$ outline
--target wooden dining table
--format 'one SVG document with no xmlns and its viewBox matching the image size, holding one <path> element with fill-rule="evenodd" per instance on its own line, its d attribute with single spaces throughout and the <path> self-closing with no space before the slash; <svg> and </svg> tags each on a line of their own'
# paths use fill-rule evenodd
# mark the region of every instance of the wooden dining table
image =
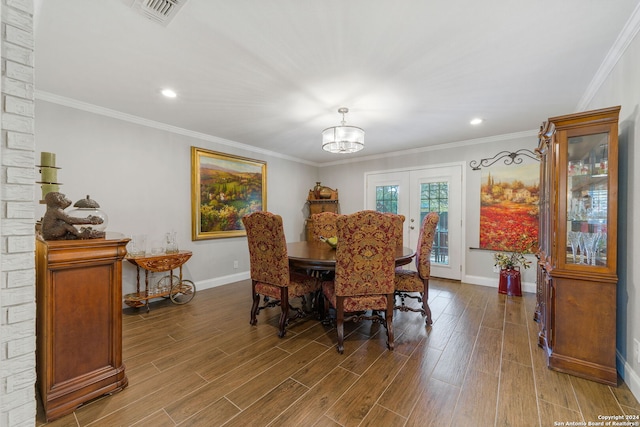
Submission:
<svg viewBox="0 0 640 427">
<path fill-rule="evenodd" d="M 324 242 L 318 241 L 303 241 L 287 243 L 287 250 L 290 267 L 295 268 L 308 270 L 331 271 L 335 270 L 336 258 L 335 260 L 336 250 Z M 416 252 L 408 247 L 397 248 L 395 262 L 396 266 L 401 266 L 410 263 Z"/>
</svg>

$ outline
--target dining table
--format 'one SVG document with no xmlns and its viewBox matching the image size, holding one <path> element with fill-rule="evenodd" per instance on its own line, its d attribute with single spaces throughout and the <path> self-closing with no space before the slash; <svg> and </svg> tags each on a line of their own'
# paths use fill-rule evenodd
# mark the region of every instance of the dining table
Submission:
<svg viewBox="0 0 640 427">
<path fill-rule="evenodd" d="M 287 243 L 287 250 L 290 267 L 299 269 L 323 271 L 334 271 L 336 262 L 335 256 L 337 250 L 326 243 L 321 241 L 301 241 Z M 402 266 L 410 263 L 415 255 L 415 251 L 408 247 L 399 247 L 396 249 L 395 262 L 395 266 Z"/>
</svg>

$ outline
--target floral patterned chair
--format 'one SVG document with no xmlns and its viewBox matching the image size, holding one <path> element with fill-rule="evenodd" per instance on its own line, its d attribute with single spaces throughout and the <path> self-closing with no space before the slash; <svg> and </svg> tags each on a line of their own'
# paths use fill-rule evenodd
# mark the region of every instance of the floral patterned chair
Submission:
<svg viewBox="0 0 640 427">
<path fill-rule="evenodd" d="M 433 245 L 436 228 L 439 220 L 439 215 L 435 212 L 430 212 L 425 217 L 422 222 L 415 260 L 417 271 L 407 270 L 400 267 L 396 268 L 395 273 L 395 295 L 400 298 L 401 304 L 395 307 L 395 308 L 405 312 L 410 311 L 419 312 L 427 318 L 425 320 L 427 325 L 432 324 L 431 311 L 428 305 L 428 288 L 430 273 L 430 267 L 431 263 L 430 258 Z M 405 305 L 405 298 L 413 298 L 422 303 L 422 307 L 418 309 Z M 417 296 L 409 293 L 419 293 Z"/>
<path fill-rule="evenodd" d="M 403 227 L 405 219 L 405 216 L 400 214 L 386 213 L 384 214 L 389 216 L 393 219 L 394 223 L 393 222 L 395 233 L 397 238 L 396 243 L 398 248 L 403 248 Z"/>
<path fill-rule="evenodd" d="M 313 226 L 312 229 L 312 236 L 313 240 L 320 240 L 319 237 L 321 236 L 327 238 L 337 236 L 337 232 L 336 223 L 337 219 L 340 215 L 336 213 L 332 212 L 323 212 L 319 213 L 313 214 L 311 216 Z"/>
<path fill-rule="evenodd" d="M 341 216 L 337 219 L 337 231 L 338 243 L 336 251 L 336 259 L 335 280 L 323 282 L 322 286 L 325 299 L 325 308 L 329 304 L 336 309 L 337 349 L 340 354 L 344 352 L 344 322 L 350 320 L 358 321 L 366 319 L 386 325 L 388 349 L 393 350 L 394 344 L 393 330 L 394 280 L 396 241 L 393 219 L 387 215 L 369 210 Z M 378 312 L 385 312 L 384 317 Z M 366 314 L 371 310 L 371 315 Z"/>
<path fill-rule="evenodd" d="M 303 305 L 306 304 L 305 296 L 319 290 L 320 286 L 318 279 L 298 272 L 290 272 L 282 218 L 278 215 L 263 211 L 253 213 L 242 218 L 243 223 L 246 230 L 250 257 L 250 272 L 252 283 L 252 289 L 253 303 L 251 311 L 250 324 L 255 325 L 257 321 L 257 316 L 262 309 L 280 304 L 282 312 L 280 318 L 278 336 L 282 338 L 287 333 L 285 329 L 288 321 L 306 315 L 302 309 L 290 307 L 289 301 L 295 297 L 303 297 Z M 265 305 L 259 307 L 261 294 L 264 298 Z M 289 318 L 290 309 L 296 314 Z"/>
</svg>

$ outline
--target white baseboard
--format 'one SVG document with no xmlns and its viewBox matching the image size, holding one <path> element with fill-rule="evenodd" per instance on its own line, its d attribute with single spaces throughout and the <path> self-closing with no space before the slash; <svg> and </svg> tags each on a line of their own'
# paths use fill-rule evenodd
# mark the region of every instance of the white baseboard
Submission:
<svg viewBox="0 0 640 427">
<path fill-rule="evenodd" d="M 631 366 L 618 351 L 616 351 L 617 365 L 617 370 L 620 375 L 623 379 L 637 400 L 640 401 L 640 377 L 639 373 L 635 372 Z"/>
<path fill-rule="evenodd" d="M 486 277 L 480 276 L 464 275 L 461 282 L 489 287 L 498 288 L 498 278 L 494 277 Z M 536 293 L 536 284 L 531 282 L 522 282 L 521 286 L 523 292 L 532 293 Z"/>
<path fill-rule="evenodd" d="M 219 277 L 204 280 L 196 282 L 196 290 L 202 290 L 216 287 L 245 280 L 250 279 L 250 274 L 249 270 L 244 272 L 236 273 L 235 274 Z"/>
</svg>

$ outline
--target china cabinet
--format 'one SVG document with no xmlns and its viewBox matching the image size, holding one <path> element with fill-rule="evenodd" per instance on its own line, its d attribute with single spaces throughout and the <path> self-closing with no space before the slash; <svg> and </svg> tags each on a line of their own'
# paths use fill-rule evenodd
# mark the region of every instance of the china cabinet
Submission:
<svg viewBox="0 0 640 427">
<path fill-rule="evenodd" d="M 618 167 L 618 107 L 603 109 L 550 118 L 541 126 L 537 151 L 541 159 L 540 180 L 540 208 L 536 319 L 539 323 L 539 345 L 544 349 L 549 368 L 607 384 L 616 385 L 616 299 L 617 273 L 616 268 Z"/>
<path fill-rule="evenodd" d="M 126 253 L 126 245 L 129 239 L 117 233 L 107 233 L 106 238 L 82 240 L 45 241 L 39 234 L 36 241 L 37 359 L 37 381 L 46 417 L 49 421 L 70 413 L 82 404 L 97 397 L 121 390 L 128 384 L 122 354 L 122 261 Z"/>
</svg>

